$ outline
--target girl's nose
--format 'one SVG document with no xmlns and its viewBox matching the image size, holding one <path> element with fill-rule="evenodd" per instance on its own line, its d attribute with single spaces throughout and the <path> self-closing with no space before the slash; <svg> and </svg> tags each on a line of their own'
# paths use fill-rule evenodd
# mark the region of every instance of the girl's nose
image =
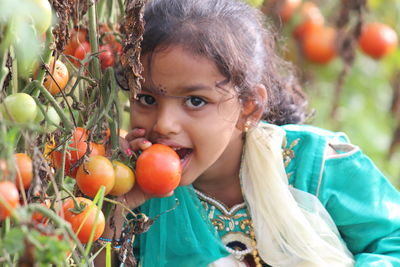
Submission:
<svg viewBox="0 0 400 267">
<path fill-rule="evenodd" d="M 175 134 L 179 133 L 181 129 L 181 125 L 179 117 L 179 113 L 177 111 L 174 107 L 163 107 L 158 111 L 156 121 L 154 125 L 153 130 L 157 133 L 162 136 L 166 136 Z"/>
</svg>

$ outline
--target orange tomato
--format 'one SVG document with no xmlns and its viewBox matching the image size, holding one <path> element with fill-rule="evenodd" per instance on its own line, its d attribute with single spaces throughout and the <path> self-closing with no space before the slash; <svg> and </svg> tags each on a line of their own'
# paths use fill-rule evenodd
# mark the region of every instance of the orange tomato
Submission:
<svg viewBox="0 0 400 267">
<path fill-rule="evenodd" d="M 16 208 L 19 204 L 19 193 L 14 183 L 7 181 L 0 181 L 0 200 L 1 198 L 0 205 L 0 221 L 4 220 L 5 219 L 10 216 L 12 210 Z"/>
<path fill-rule="evenodd" d="M 43 86 L 53 95 L 55 95 L 61 92 L 66 86 L 68 82 L 69 78 L 69 73 L 67 68 L 64 63 L 60 62 L 62 61 L 57 60 L 54 67 L 54 59 L 52 59 L 50 63 L 50 67 L 49 68 L 51 75 L 47 74 L 44 80 Z"/>
<path fill-rule="evenodd" d="M 71 177 L 75 177 L 77 172 L 78 168 L 71 169 L 72 166 L 86 153 L 88 144 L 87 145 L 88 132 L 85 128 L 77 127 L 74 131 L 72 135 L 71 142 L 72 142 L 67 148 L 65 163 L 65 173 Z M 59 151 L 55 151 L 51 153 L 51 157 L 55 168 L 60 168 L 62 164 L 62 153 Z"/>
<path fill-rule="evenodd" d="M 96 195 L 101 186 L 105 187 L 104 195 L 107 195 L 112 189 L 115 183 L 115 175 L 113 166 L 111 162 L 107 158 L 103 156 L 98 155 L 89 157 L 88 161 L 84 163 L 80 166 L 76 175 L 76 181 L 78 186 L 82 193 L 88 196 L 93 197 Z"/>
<path fill-rule="evenodd" d="M 17 188 L 19 189 L 22 182 L 22 185 L 24 189 L 28 189 L 30 187 L 33 175 L 33 170 L 32 161 L 30 157 L 27 154 L 23 153 L 18 153 L 14 155 L 16 170 L 16 175 L 15 179 Z"/>
<path fill-rule="evenodd" d="M 89 241 L 90 235 L 94 227 L 94 233 L 93 242 L 100 238 L 104 231 L 105 225 L 105 218 L 103 212 L 95 205 L 94 205 L 92 201 L 86 198 L 81 197 L 77 197 L 76 199 L 79 205 L 85 205 L 85 206 L 81 213 L 77 214 L 74 210 L 74 203 L 72 198 L 68 199 L 63 205 L 64 219 L 71 224 L 72 230 L 76 233 L 78 238 L 82 243 L 86 243 Z M 97 212 L 99 212 L 96 225 L 94 225 L 95 220 Z"/>
<path fill-rule="evenodd" d="M 296 10 L 300 5 L 302 0 L 284 0 L 282 4 L 279 9 L 279 16 L 281 17 L 282 21 L 286 23 L 287 22 L 291 19 L 293 15 Z"/>
<path fill-rule="evenodd" d="M 118 161 L 114 160 L 113 162 L 115 175 L 115 183 L 113 188 L 112 189 L 109 194 L 115 196 L 119 196 L 123 195 L 127 193 L 133 188 L 135 181 L 135 177 L 133 172 L 129 167 L 122 163 Z"/>
<path fill-rule="evenodd" d="M 336 55 L 336 29 L 329 27 L 322 27 L 317 29 L 316 29 L 311 32 L 304 37 L 303 42 L 303 51 L 306 58 L 311 61 L 317 63 L 321 64 L 325 64 L 331 61 Z"/>
<path fill-rule="evenodd" d="M 375 59 L 379 59 L 390 53 L 396 49 L 398 42 L 398 37 L 396 32 L 392 28 L 385 24 L 377 22 L 373 22 L 365 25 L 360 36 L 358 41 L 359 45 L 364 53 Z"/>
<path fill-rule="evenodd" d="M 301 40 L 305 37 L 304 36 L 311 32 L 315 29 L 320 27 L 324 25 L 324 18 L 319 8 L 312 2 L 308 1 L 304 2 L 300 9 L 300 14 L 302 18 L 300 24 L 296 26 L 294 30 L 293 35 L 297 40 Z"/>
<path fill-rule="evenodd" d="M 39 223 L 47 223 L 47 219 L 42 213 L 38 212 L 34 212 L 32 215 L 32 220 Z M 45 207 L 49 209 L 50 209 L 51 205 L 51 200 L 46 198 L 41 204 Z M 37 193 L 36 196 L 39 197 L 39 193 Z M 47 194 L 45 194 L 45 197 L 47 197 Z"/>
<path fill-rule="evenodd" d="M 165 195 L 175 189 L 179 184 L 181 177 L 181 170 L 180 159 L 177 153 L 171 148 L 165 145 L 159 144 L 155 144 L 143 151 L 141 155 L 138 158 L 136 164 L 136 176 L 137 182 L 142 190 L 147 193 L 152 195 L 159 196 Z"/>
<path fill-rule="evenodd" d="M 106 153 L 105 148 L 103 144 L 91 142 L 90 144 L 91 150 L 92 148 L 90 155 L 91 156 L 99 155 L 104 156 L 106 156 Z"/>
<path fill-rule="evenodd" d="M 76 28 L 71 30 L 70 36 L 71 36 L 68 42 L 63 51 L 65 55 L 71 55 L 73 56 L 75 51 L 79 44 L 80 44 L 87 41 L 87 30 L 83 28 Z"/>
</svg>

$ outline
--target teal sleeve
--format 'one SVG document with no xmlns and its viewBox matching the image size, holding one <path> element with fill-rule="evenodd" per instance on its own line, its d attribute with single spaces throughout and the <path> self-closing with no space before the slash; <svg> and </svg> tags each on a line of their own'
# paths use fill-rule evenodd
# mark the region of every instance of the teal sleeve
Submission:
<svg viewBox="0 0 400 267">
<path fill-rule="evenodd" d="M 356 261 L 356 266 L 400 266 L 400 193 L 384 176 L 364 153 L 358 150 L 351 154 L 329 159 L 324 162 L 324 170 L 322 174 L 322 178 L 319 182 L 317 195 L 332 217 L 349 249 L 354 254 Z"/>
</svg>

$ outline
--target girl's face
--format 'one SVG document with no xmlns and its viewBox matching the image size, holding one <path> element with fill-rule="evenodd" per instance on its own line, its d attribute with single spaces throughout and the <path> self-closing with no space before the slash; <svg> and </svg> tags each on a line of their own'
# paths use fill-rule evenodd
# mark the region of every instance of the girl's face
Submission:
<svg viewBox="0 0 400 267">
<path fill-rule="evenodd" d="M 216 86 L 226 79 L 218 70 L 215 64 L 206 58 L 194 55 L 179 45 L 153 54 L 151 65 L 151 74 L 148 68 L 148 57 L 144 56 L 142 61 L 144 68 L 142 90 L 135 99 L 131 99 L 131 123 L 133 128 L 143 128 L 147 131 L 145 137 L 153 143 L 160 143 L 165 144 L 175 149 L 181 158 L 183 170 L 181 185 L 187 185 L 192 183 L 196 180 L 205 182 L 210 181 L 224 173 L 227 169 L 238 168 L 242 146 L 242 131 L 236 127 L 242 110 L 237 94 L 230 84 L 222 84 L 223 89 Z"/>
</svg>

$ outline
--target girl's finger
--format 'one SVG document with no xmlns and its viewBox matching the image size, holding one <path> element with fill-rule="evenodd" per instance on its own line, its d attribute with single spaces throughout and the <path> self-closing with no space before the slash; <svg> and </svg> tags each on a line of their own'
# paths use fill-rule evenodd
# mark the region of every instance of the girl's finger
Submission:
<svg viewBox="0 0 400 267">
<path fill-rule="evenodd" d="M 145 129 L 143 128 L 135 128 L 127 134 L 125 138 L 128 142 L 133 140 L 134 139 L 139 137 L 143 137 L 145 134 Z"/>
<path fill-rule="evenodd" d="M 130 148 L 134 151 L 140 150 L 144 150 L 150 147 L 153 144 L 150 141 L 145 138 L 136 138 L 129 142 L 129 144 Z"/>
</svg>

